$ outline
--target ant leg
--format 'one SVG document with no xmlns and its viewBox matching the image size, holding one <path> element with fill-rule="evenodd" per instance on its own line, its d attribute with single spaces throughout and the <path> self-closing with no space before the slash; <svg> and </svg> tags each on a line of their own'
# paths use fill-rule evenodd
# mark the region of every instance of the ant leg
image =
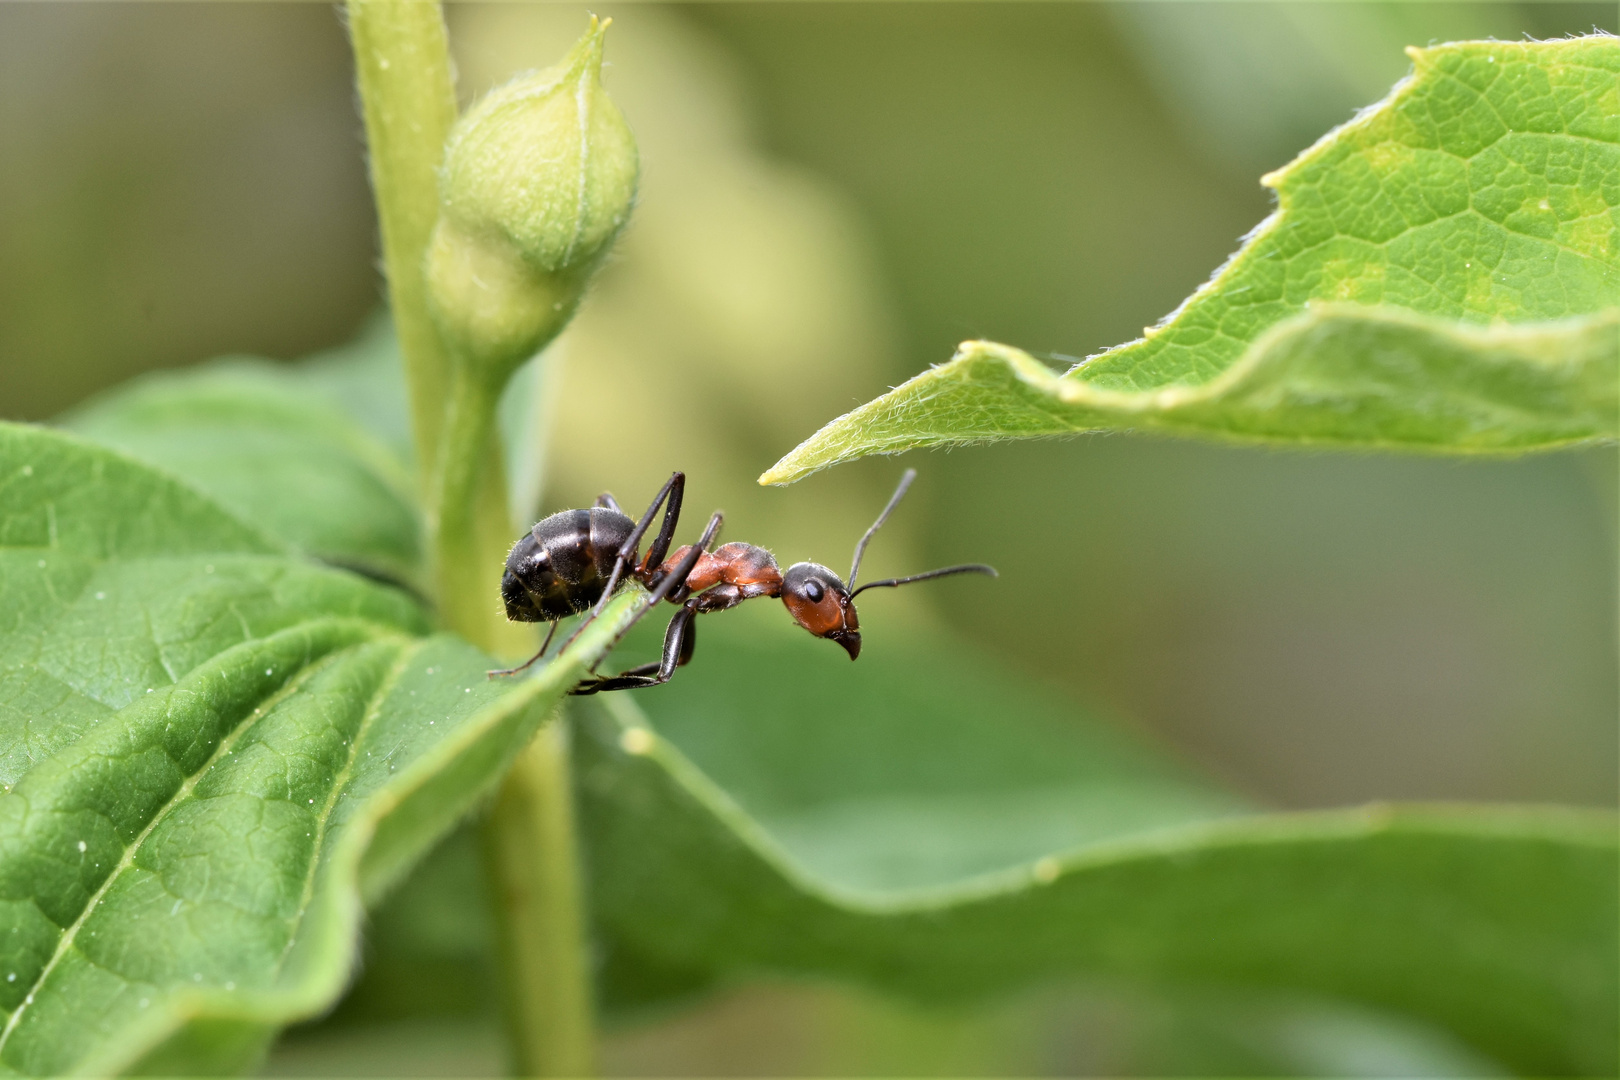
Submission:
<svg viewBox="0 0 1620 1080">
<path fill-rule="evenodd" d="M 696 622 L 694 618 L 687 623 L 676 662 L 676 666 L 684 666 L 690 662 L 695 652 Z"/>
<path fill-rule="evenodd" d="M 613 495 L 609 492 L 604 492 L 598 496 L 595 506 L 623 513 L 623 509 L 617 502 Z"/>
<path fill-rule="evenodd" d="M 623 579 L 626 568 L 634 559 L 639 543 L 647 531 L 661 504 L 668 500 L 660 536 L 673 533 L 678 518 L 684 490 L 684 473 L 676 471 L 659 491 L 635 528 L 626 539 L 617 553 L 612 571 L 598 601 L 561 647 L 565 650 L 593 620 L 601 613 Z"/>
<path fill-rule="evenodd" d="M 550 625 L 546 636 L 539 650 L 529 659 L 522 664 L 512 668 L 492 670 L 486 673 L 487 678 L 501 677 L 516 674 L 528 668 L 541 658 L 549 647 L 559 625 L 559 621 L 552 621 Z"/>
<path fill-rule="evenodd" d="M 622 678 L 630 676 L 650 676 L 660 671 L 667 660 L 667 656 L 673 646 L 672 636 L 683 621 L 678 613 L 672 620 L 667 630 L 664 648 L 666 659 L 639 665 L 622 672 L 614 678 Z M 696 623 L 692 620 L 684 620 L 685 630 L 679 645 L 675 666 L 683 666 L 690 662 L 695 650 Z M 697 614 L 704 610 L 694 605 L 683 605 L 682 610 Z M 575 693 L 595 691 L 576 691 Z"/>
<path fill-rule="evenodd" d="M 658 539 L 654 543 L 655 548 L 662 539 L 667 547 L 666 537 L 672 535 L 677 524 L 684 493 L 684 473 L 676 471 L 660 490 L 635 528 L 625 540 L 616 556 L 614 567 L 600 599 L 592 610 L 586 623 L 600 614 L 622 579 L 627 565 L 634 560 L 637 549 L 660 505 L 668 499 Z M 576 637 L 583 628 L 583 624 L 574 632 Z"/>
<path fill-rule="evenodd" d="M 634 560 L 637 549 L 660 505 L 668 499 L 660 532 L 648 554 L 662 546 L 665 550 L 677 524 L 684 493 L 684 473 L 676 471 L 660 490 L 635 528 L 623 543 L 616 556 L 614 567 L 602 594 L 586 620 L 574 634 L 575 638 L 587 623 L 600 614 L 621 581 L 627 566 Z M 659 550 L 659 560 L 664 557 Z"/>
<path fill-rule="evenodd" d="M 669 503 L 659 533 L 649 547 L 644 566 L 655 568 L 662 564 L 672 542 L 684 494 L 684 474 L 676 473 L 671 479 L 669 495 Z M 630 545 L 630 557 L 634 557 L 635 545 Z M 634 538 L 639 545 L 640 535 Z M 641 531 L 645 533 L 645 525 Z"/>
<path fill-rule="evenodd" d="M 723 513 L 717 510 L 711 517 L 699 541 L 691 547 L 672 571 L 662 579 L 652 591 L 645 605 L 629 623 L 619 631 L 608 645 L 609 650 L 614 647 L 644 614 L 685 584 L 686 580 L 699 559 L 718 532 L 723 522 Z"/>
<path fill-rule="evenodd" d="M 595 693 L 660 685 L 670 680 L 676 668 L 689 662 L 695 649 L 695 607 L 684 604 L 672 618 L 666 632 L 662 659 L 659 663 L 640 665 L 615 676 L 583 681 L 569 693 L 576 695 L 586 695 Z"/>
</svg>

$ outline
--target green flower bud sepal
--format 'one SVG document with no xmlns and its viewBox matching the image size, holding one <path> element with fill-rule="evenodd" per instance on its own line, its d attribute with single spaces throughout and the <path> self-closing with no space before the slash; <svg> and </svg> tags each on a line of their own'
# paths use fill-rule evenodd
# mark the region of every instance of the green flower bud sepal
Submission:
<svg viewBox="0 0 1620 1080">
<path fill-rule="evenodd" d="M 426 273 L 433 316 L 446 345 L 477 381 L 498 390 L 524 361 L 544 347 L 569 321 L 591 276 L 630 216 L 637 185 L 639 156 L 625 120 L 600 83 L 604 31 L 611 21 L 592 17 L 590 27 L 558 66 L 519 78 L 485 96 L 462 117 L 451 132 L 440 179 L 441 214 L 427 253 Z"/>
</svg>

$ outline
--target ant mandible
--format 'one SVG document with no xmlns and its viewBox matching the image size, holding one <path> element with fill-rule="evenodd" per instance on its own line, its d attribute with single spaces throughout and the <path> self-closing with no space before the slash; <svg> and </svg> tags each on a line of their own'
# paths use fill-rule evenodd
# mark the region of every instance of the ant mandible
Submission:
<svg viewBox="0 0 1620 1080">
<path fill-rule="evenodd" d="M 509 621 L 552 623 L 540 650 L 521 666 L 489 672 L 491 677 L 520 673 L 545 655 L 561 619 L 589 611 L 573 641 L 627 579 L 635 579 L 650 591 L 648 602 L 613 639 L 613 644 L 662 599 L 680 606 L 666 630 L 661 661 L 637 666 L 614 676 L 595 676 L 578 683 L 570 693 L 578 695 L 659 685 L 670 680 L 676 668 L 690 661 L 695 647 L 695 615 L 736 607 L 744 600 L 762 596 L 780 597 L 796 622 L 814 636 L 835 641 L 855 660 L 862 644 L 853 598 L 866 589 L 898 586 L 960 573 L 997 574 L 984 564 L 957 565 L 905 577 L 879 580 L 855 587 L 865 546 L 894 510 L 917 474 L 908 468 L 886 507 L 856 545 L 848 585 L 826 566 L 801 561 L 782 573 L 769 550 L 736 541 L 708 551 L 724 519 L 719 510 L 712 515 L 698 543 L 669 553 L 684 493 L 685 474 L 674 472 L 638 522 L 632 521 L 608 492 L 600 495 L 593 508 L 562 511 L 543 519 L 515 544 L 507 560 L 500 590 Z M 642 561 L 637 550 L 661 504 L 666 506 L 661 527 Z"/>
</svg>

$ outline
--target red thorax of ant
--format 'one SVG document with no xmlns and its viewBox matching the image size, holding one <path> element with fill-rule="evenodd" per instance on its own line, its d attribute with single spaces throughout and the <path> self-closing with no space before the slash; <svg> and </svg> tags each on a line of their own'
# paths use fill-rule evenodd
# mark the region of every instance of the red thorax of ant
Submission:
<svg viewBox="0 0 1620 1080">
<path fill-rule="evenodd" d="M 754 597 L 780 597 L 792 618 L 812 635 L 837 642 L 854 661 L 860 653 L 861 637 L 854 597 L 867 589 L 902 585 L 962 573 L 997 574 L 983 563 L 952 566 L 905 577 L 855 584 L 867 543 L 888 518 L 915 478 L 915 470 L 907 469 L 886 507 L 856 545 L 848 585 L 825 565 L 797 562 L 783 574 L 769 550 L 737 541 L 709 550 L 724 517 L 715 511 L 698 542 L 669 552 L 684 492 L 684 473 L 673 473 L 638 523 L 630 520 L 610 494 L 604 493 L 593 508 L 563 511 L 539 522 L 511 550 L 502 580 L 502 595 L 509 620 L 552 623 L 541 650 L 522 666 L 489 673 L 493 676 L 519 673 L 544 655 L 562 618 L 589 612 L 575 636 L 598 614 L 626 580 L 635 579 L 650 591 L 650 599 L 614 639 L 614 643 L 661 599 L 680 606 L 666 630 L 662 660 L 607 677 L 594 676 L 579 683 L 571 693 L 584 694 L 657 685 L 669 681 L 677 667 L 689 662 L 695 646 L 695 615 L 728 609 Z M 665 507 L 663 522 L 644 559 L 637 559 L 638 548 L 661 504 Z"/>
</svg>

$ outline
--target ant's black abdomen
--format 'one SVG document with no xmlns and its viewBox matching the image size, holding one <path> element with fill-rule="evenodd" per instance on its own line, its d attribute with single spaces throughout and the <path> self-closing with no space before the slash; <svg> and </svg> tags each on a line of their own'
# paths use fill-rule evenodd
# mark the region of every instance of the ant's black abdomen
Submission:
<svg viewBox="0 0 1620 1080">
<path fill-rule="evenodd" d="M 620 548 L 635 528 L 635 522 L 619 511 L 600 507 L 559 512 L 539 522 L 514 546 L 508 558 L 502 582 L 502 595 L 508 619 L 514 621 L 537 622 L 557 620 L 586 611 L 600 599 Z"/>
</svg>

